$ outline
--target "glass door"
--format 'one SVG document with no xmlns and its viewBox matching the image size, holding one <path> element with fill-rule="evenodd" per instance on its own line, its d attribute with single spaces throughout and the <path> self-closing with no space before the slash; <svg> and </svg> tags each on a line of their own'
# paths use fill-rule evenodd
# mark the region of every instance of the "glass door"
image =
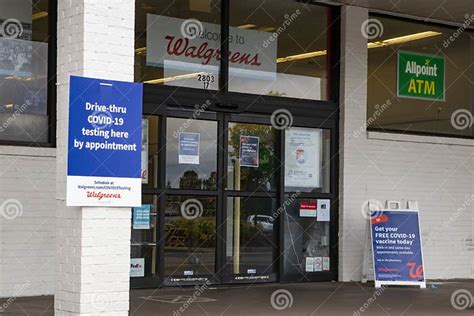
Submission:
<svg viewBox="0 0 474 316">
<path fill-rule="evenodd" d="M 156 116 L 146 116 L 149 135 L 143 137 L 149 164 L 144 167 L 143 206 L 133 210 L 132 253 L 131 271 L 133 287 L 194 285 L 208 282 L 212 284 L 249 283 L 286 281 L 299 282 L 336 279 L 337 263 L 337 177 L 334 160 L 336 153 L 336 120 L 294 117 L 293 125 L 283 129 L 271 124 L 271 115 L 220 113 L 207 110 L 197 115 L 196 109 L 167 109 Z"/>
<path fill-rule="evenodd" d="M 162 197 L 163 212 L 162 216 L 163 260 L 164 285 L 178 285 L 200 283 L 208 281 L 214 283 L 218 282 L 216 260 L 218 227 L 217 223 L 218 201 L 218 138 L 218 122 L 215 114 L 209 114 L 197 119 L 189 113 L 169 110 L 164 128 L 166 135 L 165 147 L 166 153 L 165 158 L 164 193 Z"/>
<path fill-rule="evenodd" d="M 277 198 L 278 177 L 280 170 L 281 162 L 278 157 L 278 142 L 279 132 L 271 126 L 269 118 L 254 116 L 229 115 L 224 122 L 226 129 L 225 157 L 226 175 L 223 206 L 224 218 L 224 253 L 222 283 L 268 282 L 276 281 L 278 245 L 277 230 L 278 217 L 276 213 L 278 203 Z"/>
</svg>

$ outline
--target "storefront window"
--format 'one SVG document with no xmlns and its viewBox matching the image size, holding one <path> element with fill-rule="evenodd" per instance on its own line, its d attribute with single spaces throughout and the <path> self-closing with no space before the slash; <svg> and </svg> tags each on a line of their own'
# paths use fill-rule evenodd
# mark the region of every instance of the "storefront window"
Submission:
<svg viewBox="0 0 474 316">
<path fill-rule="evenodd" d="M 31 143 L 45 143 L 49 142 L 48 91 L 48 41 L 50 41 L 49 17 L 50 9 L 48 0 L 0 0 L 0 141 L 17 141 Z"/>
<path fill-rule="evenodd" d="M 285 196 L 286 210 L 283 217 L 284 225 L 284 274 L 291 275 L 304 276 L 309 273 L 326 272 L 330 270 L 330 242 L 329 238 L 330 234 L 330 201 L 318 199 L 297 199 L 292 196 Z M 326 205 L 326 211 L 321 211 L 321 205 Z"/>
<path fill-rule="evenodd" d="M 239 92 L 316 100 L 327 100 L 327 31 L 328 27 L 327 8 L 300 2 L 282 0 L 262 2 L 244 0 L 231 2 L 230 13 L 230 31 L 229 90 Z M 245 53 L 246 59 L 241 55 Z"/>
<path fill-rule="evenodd" d="M 328 22 L 328 9 L 323 6 L 312 5 L 300 2 L 279 0 L 270 2 L 258 3 L 248 0 L 230 2 L 229 49 L 228 62 L 229 72 L 228 82 L 223 89 L 235 92 L 316 100 L 328 100 Z M 207 90 L 219 90 L 219 70 L 221 59 L 221 33 L 220 18 L 221 2 L 217 0 L 180 0 L 176 1 L 147 0 L 136 3 L 135 80 L 145 83 L 195 88 Z"/>
<path fill-rule="evenodd" d="M 135 55 L 135 81 L 153 84 L 189 87 L 210 90 L 218 90 L 218 85 L 220 46 L 220 1 L 216 0 L 145 0 L 136 2 L 136 32 Z"/>
<path fill-rule="evenodd" d="M 450 28 L 376 16 L 372 16 L 374 22 L 382 26 L 377 37 L 369 37 L 368 42 L 368 113 L 367 122 L 368 128 L 391 131 L 430 133 L 470 137 L 474 136 L 472 122 L 474 103 L 474 33 L 463 28 Z M 467 16 L 466 23 L 473 23 L 474 16 Z"/>
</svg>

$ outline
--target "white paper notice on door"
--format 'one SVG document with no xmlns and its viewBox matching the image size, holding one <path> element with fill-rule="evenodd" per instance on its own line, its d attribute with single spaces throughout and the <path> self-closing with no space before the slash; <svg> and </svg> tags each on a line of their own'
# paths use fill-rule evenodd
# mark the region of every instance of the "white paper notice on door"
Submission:
<svg viewBox="0 0 474 316">
<path fill-rule="evenodd" d="M 323 261 L 322 257 L 315 257 L 314 260 L 314 272 L 318 272 L 323 270 Z"/>
<path fill-rule="evenodd" d="M 330 221 L 330 209 L 331 201 L 328 199 L 318 199 L 317 204 L 317 221 Z"/>
<path fill-rule="evenodd" d="M 194 164 L 199 165 L 199 157 L 200 137 L 200 133 L 183 132 L 179 132 L 179 146 L 178 150 L 179 160 L 179 164 Z"/>
<path fill-rule="evenodd" d="M 145 271 L 145 259 L 143 258 L 131 258 L 130 265 L 130 277 L 144 277 Z"/>
<path fill-rule="evenodd" d="M 323 257 L 322 268 L 325 271 L 330 270 L 330 257 Z"/>
<path fill-rule="evenodd" d="M 285 130 L 285 186 L 299 188 L 316 188 L 320 187 L 321 161 L 321 130 L 306 128 L 297 128 L 293 127 Z"/>
<path fill-rule="evenodd" d="M 314 272 L 314 259 L 316 258 L 312 257 L 306 257 L 305 268 L 305 272 Z"/>
</svg>

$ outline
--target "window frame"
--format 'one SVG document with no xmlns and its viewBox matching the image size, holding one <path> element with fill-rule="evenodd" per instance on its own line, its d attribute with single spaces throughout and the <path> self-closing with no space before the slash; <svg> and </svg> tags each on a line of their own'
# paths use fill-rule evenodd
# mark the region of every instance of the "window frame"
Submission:
<svg viewBox="0 0 474 316">
<path fill-rule="evenodd" d="M 435 132 L 415 131 L 396 129 L 374 127 L 368 126 L 368 111 L 367 111 L 365 120 L 366 124 L 366 132 L 376 132 L 390 134 L 400 134 L 417 136 L 438 137 L 464 139 L 474 140 L 474 129 L 472 135 L 458 135 Z M 409 22 L 424 25 L 429 25 L 451 29 L 454 34 L 463 24 L 456 25 L 438 21 L 416 19 L 415 17 L 401 16 L 393 14 L 389 12 L 381 12 L 377 10 L 369 10 L 369 17 L 390 19 L 405 22 Z M 470 28 L 466 28 L 463 32 L 470 33 L 474 38 L 474 29 Z M 367 86 L 367 98 L 368 100 L 369 90 Z M 369 64 L 369 60 L 367 56 L 367 69 Z M 365 109 L 368 110 L 368 102 Z M 393 97 L 399 98 L 397 95 Z"/>
<path fill-rule="evenodd" d="M 48 42 L 47 89 L 47 103 L 48 129 L 48 142 L 35 142 L 11 140 L 4 140 L 0 138 L 0 146 L 20 146 L 25 147 L 56 148 L 56 111 L 57 107 L 56 102 L 57 98 L 56 93 L 57 89 L 56 86 L 57 64 L 57 0 L 48 0 L 48 39 L 47 44 Z"/>
</svg>

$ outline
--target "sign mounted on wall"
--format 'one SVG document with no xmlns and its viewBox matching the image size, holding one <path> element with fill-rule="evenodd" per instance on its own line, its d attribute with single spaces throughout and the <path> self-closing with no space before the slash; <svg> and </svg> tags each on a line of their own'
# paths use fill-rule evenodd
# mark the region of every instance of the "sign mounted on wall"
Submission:
<svg viewBox="0 0 474 316">
<path fill-rule="evenodd" d="M 403 51 L 398 51 L 397 87 L 397 96 L 407 98 L 421 99 L 441 101 L 445 101 L 445 61 L 443 56 L 440 56 Z"/>
<path fill-rule="evenodd" d="M 418 285 L 424 289 L 426 286 L 424 272 L 423 258 L 418 211 L 412 210 L 381 210 L 371 212 L 370 222 L 375 286 L 379 288 L 382 284 L 393 285 Z"/>
<path fill-rule="evenodd" d="M 142 130 L 142 84 L 71 76 L 70 81 L 69 120 L 67 179 L 67 206 L 115 206 L 126 207 L 141 206 L 141 152 Z"/>
</svg>

